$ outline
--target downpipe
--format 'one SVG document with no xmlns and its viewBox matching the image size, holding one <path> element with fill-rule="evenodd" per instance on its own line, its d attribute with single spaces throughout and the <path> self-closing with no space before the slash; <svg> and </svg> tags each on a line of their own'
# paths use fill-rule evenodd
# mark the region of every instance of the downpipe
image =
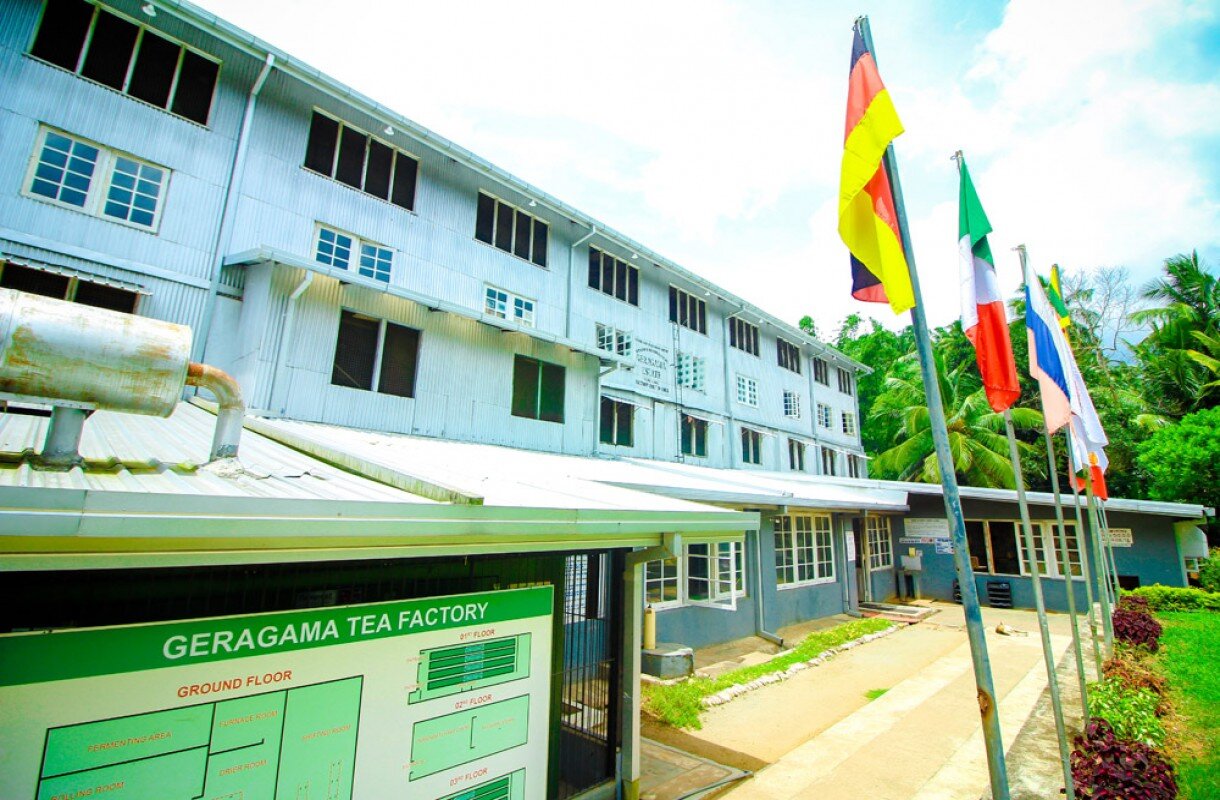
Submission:
<svg viewBox="0 0 1220 800">
<path fill-rule="evenodd" d="M 218 401 L 217 420 L 211 449 L 210 460 L 237 458 L 242 431 L 245 407 L 240 388 L 236 380 L 219 368 L 193 361 L 188 367 L 186 385 L 208 389 Z"/>
</svg>

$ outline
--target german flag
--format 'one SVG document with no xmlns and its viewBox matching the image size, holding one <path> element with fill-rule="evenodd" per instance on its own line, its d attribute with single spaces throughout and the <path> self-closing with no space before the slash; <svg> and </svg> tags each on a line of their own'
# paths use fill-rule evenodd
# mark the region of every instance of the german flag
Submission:
<svg viewBox="0 0 1220 800">
<path fill-rule="evenodd" d="M 858 24 L 855 28 L 849 82 L 844 153 L 842 157 L 838 229 L 841 239 L 850 251 L 853 277 L 852 297 L 867 302 L 888 302 L 896 314 L 914 307 L 914 296 L 899 229 L 897 212 L 889 176 L 882 159 L 892 140 L 904 130 L 879 74 L 872 53 L 867 49 Z"/>
</svg>

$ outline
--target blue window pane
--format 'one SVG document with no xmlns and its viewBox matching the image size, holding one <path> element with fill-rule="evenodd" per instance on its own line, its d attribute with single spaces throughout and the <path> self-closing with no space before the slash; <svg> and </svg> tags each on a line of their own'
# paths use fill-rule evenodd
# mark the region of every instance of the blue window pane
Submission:
<svg viewBox="0 0 1220 800">
<path fill-rule="evenodd" d="M 46 147 L 42 153 L 40 159 L 43 163 L 50 164 L 61 167 L 67 164 L 68 157 L 65 152 Z"/>
<path fill-rule="evenodd" d="M 78 142 L 76 142 L 72 148 L 72 152 L 75 157 L 87 160 L 92 164 L 96 162 L 99 154 L 98 148 Z"/>
<path fill-rule="evenodd" d="M 143 195 L 136 195 L 134 199 L 134 204 L 136 208 L 155 213 L 157 202 L 157 198 Z"/>
<path fill-rule="evenodd" d="M 164 174 L 162 169 L 147 166 L 143 166 L 141 170 L 141 177 L 158 185 L 162 182 Z"/>
<path fill-rule="evenodd" d="M 133 176 L 122 172 L 116 171 L 112 180 L 112 185 L 121 187 L 127 189 L 133 188 L 135 184 L 135 180 Z"/>
<path fill-rule="evenodd" d="M 131 215 L 130 220 L 135 223 L 149 227 L 153 226 L 154 216 L 146 211 L 134 210 Z"/>
<path fill-rule="evenodd" d="M 140 180 L 137 187 L 137 191 L 145 195 L 156 197 L 159 193 L 159 186 L 155 183 L 145 180 Z"/>
<path fill-rule="evenodd" d="M 104 210 L 105 215 L 121 219 L 128 219 L 128 208 L 122 204 L 111 201 L 107 201 Z"/>
<path fill-rule="evenodd" d="M 78 190 L 82 192 L 87 192 L 91 181 L 89 177 L 69 172 L 64 176 L 63 184 L 67 187 Z"/>
<path fill-rule="evenodd" d="M 35 179 L 31 187 L 31 191 L 36 194 L 50 198 L 55 199 L 57 194 L 58 188 L 57 184 L 41 180 Z"/>
<path fill-rule="evenodd" d="M 325 229 L 320 230 L 320 241 L 328 243 L 333 243 L 335 240 L 335 232 Z"/>
<path fill-rule="evenodd" d="M 132 200 L 132 192 L 115 187 L 109 192 L 109 199 L 115 202 L 121 203 L 126 205 L 130 205 Z"/>
<path fill-rule="evenodd" d="M 44 163 L 39 165 L 35 172 L 35 177 L 57 184 L 63 181 L 64 171 L 61 169 Z"/>
<path fill-rule="evenodd" d="M 95 161 L 86 160 L 73 156 L 70 160 L 68 168 L 71 172 L 87 177 L 91 177 L 95 167 Z"/>
<path fill-rule="evenodd" d="M 116 171 L 134 175 L 139 171 L 139 165 L 134 161 L 127 158 L 120 157 L 116 159 Z"/>
<path fill-rule="evenodd" d="M 86 194 L 72 189 L 65 188 L 61 193 L 59 199 L 63 202 L 81 207 L 85 206 Z"/>
<path fill-rule="evenodd" d="M 73 143 L 71 139 L 53 132 L 48 132 L 46 139 L 46 145 L 66 152 L 71 149 Z"/>
</svg>

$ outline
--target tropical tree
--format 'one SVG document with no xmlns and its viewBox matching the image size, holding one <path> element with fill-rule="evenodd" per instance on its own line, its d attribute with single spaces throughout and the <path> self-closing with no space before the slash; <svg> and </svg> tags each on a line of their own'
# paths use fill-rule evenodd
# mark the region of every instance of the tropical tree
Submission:
<svg viewBox="0 0 1220 800">
<path fill-rule="evenodd" d="M 836 348 L 849 357 L 870 367 L 872 372 L 857 378 L 857 391 L 861 419 L 867 421 L 877 397 L 884 391 L 886 378 L 892 366 L 903 357 L 915 350 L 913 330 L 908 326 L 897 332 L 885 328 L 875 320 L 869 320 L 868 326 L 857 313 L 847 317 L 839 328 L 835 343 Z M 890 445 L 897 433 L 897 421 L 890 416 L 862 425 L 861 436 L 865 452 L 874 453 Z"/>
<path fill-rule="evenodd" d="M 1003 416 L 992 410 L 969 361 L 963 361 L 954 367 L 947 367 L 943 353 L 938 350 L 934 355 L 945 412 L 950 451 L 958 479 L 963 485 L 1003 488 L 1016 488 Z M 910 354 L 900 359 L 886 380 L 884 391 L 873 405 L 871 418 L 875 420 L 888 417 L 897 420 L 898 430 L 895 443 L 872 461 L 871 470 L 875 477 L 940 484 L 941 476 L 935 453 L 928 409 L 916 359 Z M 1032 409 L 1016 407 L 1011 410 L 1015 429 L 1036 431 L 1042 424 L 1042 414 Z M 1033 454 L 1031 444 L 1018 440 L 1018 453 Z"/>
<path fill-rule="evenodd" d="M 1220 504 L 1220 407 L 1188 415 L 1176 424 L 1167 426 L 1150 437 L 1140 448 L 1139 462 L 1149 477 L 1149 493 L 1153 499 L 1186 502 L 1197 502 L 1214 507 Z"/>
<path fill-rule="evenodd" d="M 1198 360 L 1197 355 L 1212 356 L 1207 350 L 1207 341 L 1220 333 L 1220 282 L 1199 259 L 1196 251 L 1188 255 L 1180 254 L 1164 261 L 1164 276 L 1147 284 L 1142 297 L 1161 305 L 1135 312 L 1131 319 L 1151 326 L 1151 332 L 1135 349 L 1143 372 L 1144 394 L 1152 406 L 1151 410 L 1173 420 L 1192 412 L 1220 404 L 1220 394 L 1207 384 L 1215 380 L 1206 362 Z"/>
</svg>

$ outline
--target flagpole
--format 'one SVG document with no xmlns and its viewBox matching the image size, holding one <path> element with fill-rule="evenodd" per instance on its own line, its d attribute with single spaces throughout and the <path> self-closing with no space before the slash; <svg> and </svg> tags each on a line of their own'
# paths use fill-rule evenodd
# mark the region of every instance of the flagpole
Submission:
<svg viewBox="0 0 1220 800">
<path fill-rule="evenodd" d="M 892 142 L 886 149 L 883 159 L 891 184 L 898 225 L 913 291 L 912 325 L 929 411 L 930 424 L 942 482 L 944 501 L 951 530 L 955 567 L 958 578 L 971 653 L 993 800 L 1009 800 L 1010 792 L 995 692 L 976 586 L 970 564 L 963 512 L 950 449 L 942 401 L 921 294 Z M 861 16 L 856 22 L 867 51 L 877 58 L 867 16 Z"/>
<path fill-rule="evenodd" d="M 1097 502 L 1102 525 L 1105 532 L 1105 541 L 1109 555 L 1109 563 L 1114 582 L 1113 596 L 1114 600 L 1114 607 L 1117 608 L 1120 588 L 1117 570 L 1115 547 L 1113 539 L 1110 533 L 1110 527 L 1108 521 L 1108 512 L 1105 506 L 1105 500 L 1099 497 Z"/>
<path fill-rule="evenodd" d="M 1079 491 L 1075 478 L 1073 447 L 1069 429 L 1064 429 L 1064 437 L 1068 455 L 1069 485 L 1072 490 L 1077 534 L 1082 545 L 1082 569 L 1085 577 L 1086 595 L 1091 642 L 1095 663 L 1097 680 L 1101 680 L 1103 661 L 1099 639 L 1097 614 L 1093 589 L 1094 580 L 1090 573 L 1096 576 L 1097 596 L 1102 592 L 1102 565 L 1095 562 L 1092 570 L 1089 565 L 1089 561 L 1093 554 L 1092 535 L 1084 523 Z"/>
<path fill-rule="evenodd" d="M 1089 709 L 1087 691 L 1087 681 L 1083 657 L 1076 606 L 1075 587 L 1071 569 L 1070 552 L 1067 537 L 1053 439 L 1049 431 L 1044 426 L 1044 434 L 1048 455 L 1048 460 L 1056 514 L 1060 560 L 1064 570 L 1064 582 L 1066 599 L 1071 625 L 1073 643 L 1084 721 L 1087 725 L 1089 719 Z M 1084 566 L 1087 556 L 1081 547 L 1078 528 L 1077 531 L 1077 550 L 1080 557 L 1082 569 L 1082 579 L 1087 583 L 1088 578 Z"/>
<path fill-rule="evenodd" d="M 1096 509 L 1096 503 L 1092 483 L 1091 469 L 1086 469 L 1086 488 L 1087 506 L 1091 527 L 1094 533 L 1093 542 L 1096 557 L 1101 566 L 1098 573 L 1105 576 L 1105 583 L 1100 594 L 1101 613 L 1104 638 L 1105 654 L 1108 658 L 1113 651 L 1113 634 L 1110 597 L 1112 575 L 1106 574 L 1110 572 L 1102 540 L 1103 535 Z"/>
</svg>

